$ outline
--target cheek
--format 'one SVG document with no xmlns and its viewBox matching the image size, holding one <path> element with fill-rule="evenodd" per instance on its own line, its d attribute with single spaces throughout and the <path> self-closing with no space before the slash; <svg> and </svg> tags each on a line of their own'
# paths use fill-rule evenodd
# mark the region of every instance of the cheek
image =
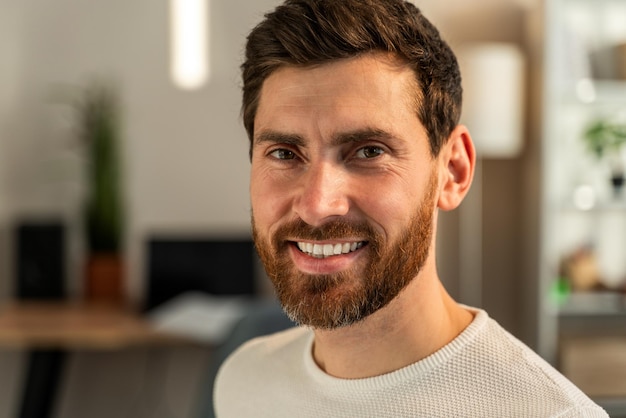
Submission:
<svg viewBox="0 0 626 418">
<path fill-rule="evenodd" d="M 257 171 L 251 170 L 250 195 L 252 210 L 256 221 L 258 225 L 272 223 L 284 216 L 289 207 L 289 188 L 277 187 L 275 182 L 265 176 Z"/>
<path fill-rule="evenodd" d="M 405 199 L 395 198 L 390 196 L 383 199 L 381 199 L 376 206 L 370 206 L 371 210 L 369 216 L 377 220 L 378 222 L 383 228 L 388 236 L 396 235 L 399 230 L 403 230 L 411 218 L 411 206 Z"/>
<path fill-rule="evenodd" d="M 365 197 L 360 200 L 359 206 L 366 216 L 371 219 L 383 229 L 388 237 L 395 236 L 403 232 L 406 227 L 420 209 L 425 190 L 416 184 L 406 184 L 406 182 L 399 182 L 395 183 L 387 183 L 383 189 L 373 193 L 363 194 Z"/>
<path fill-rule="evenodd" d="M 410 177 L 400 178 L 396 175 L 367 181 L 358 185 L 358 194 L 367 207 L 375 208 L 379 211 L 381 210 L 391 213 L 398 213 L 408 209 L 408 207 L 414 206 L 418 202 L 423 191 L 418 182 L 410 181 Z"/>
</svg>

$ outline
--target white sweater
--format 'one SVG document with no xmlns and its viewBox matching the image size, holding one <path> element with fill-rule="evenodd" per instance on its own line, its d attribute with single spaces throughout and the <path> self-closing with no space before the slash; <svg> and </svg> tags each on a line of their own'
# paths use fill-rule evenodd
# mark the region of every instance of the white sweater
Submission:
<svg viewBox="0 0 626 418">
<path fill-rule="evenodd" d="M 216 380 L 215 391 L 215 409 L 218 418 L 343 417 L 347 418 L 386 417 L 609 417 L 606 413 L 557 371 L 526 346 L 506 331 L 482 310 L 476 310 L 475 319 L 456 339 L 425 359 L 396 371 L 376 377 L 350 380 L 331 377 L 318 368 L 312 357 L 313 332 L 305 328 L 298 328 L 250 341 L 237 350 L 223 365 Z"/>
</svg>

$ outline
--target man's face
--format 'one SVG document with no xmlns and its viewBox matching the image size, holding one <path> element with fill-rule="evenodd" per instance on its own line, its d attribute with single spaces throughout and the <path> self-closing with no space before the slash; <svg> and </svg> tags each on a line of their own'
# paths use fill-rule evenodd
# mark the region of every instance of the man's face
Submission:
<svg viewBox="0 0 626 418">
<path fill-rule="evenodd" d="M 253 232 L 258 251 L 286 312 L 296 321 L 319 328 L 334 328 L 352 324 L 386 305 L 417 275 L 429 256 L 432 239 L 438 180 L 435 161 L 431 156 L 426 132 L 417 118 L 412 97 L 416 88 L 413 73 L 386 56 L 374 54 L 307 68 L 285 67 L 274 72 L 264 83 L 256 116 L 250 189 L 253 215 Z"/>
</svg>

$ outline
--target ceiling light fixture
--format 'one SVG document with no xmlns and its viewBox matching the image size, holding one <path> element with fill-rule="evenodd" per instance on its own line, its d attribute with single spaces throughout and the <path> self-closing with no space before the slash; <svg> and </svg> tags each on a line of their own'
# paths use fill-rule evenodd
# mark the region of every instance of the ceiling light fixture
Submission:
<svg viewBox="0 0 626 418">
<path fill-rule="evenodd" d="M 208 0 L 170 0 L 170 69 L 173 82 L 180 88 L 188 90 L 198 89 L 206 83 L 209 77 L 208 24 Z"/>
</svg>

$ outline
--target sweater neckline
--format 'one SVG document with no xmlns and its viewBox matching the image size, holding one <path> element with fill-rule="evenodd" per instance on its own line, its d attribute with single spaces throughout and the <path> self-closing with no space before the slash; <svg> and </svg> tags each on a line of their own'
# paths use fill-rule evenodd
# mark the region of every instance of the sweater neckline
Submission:
<svg viewBox="0 0 626 418">
<path fill-rule="evenodd" d="M 384 374 L 367 378 L 349 379 L 339 378 L 329 375 L 321 369 L 314 360 L 313 355 L 314 332 L 310 332 L 305 344 L 303 352 L 304 358 L 304 365 L 306 372 L 314 381 L 328 388 L 333 388 L 337 390 L 356 390 L 379 389 L 395 385 L 408 379 L 418 379 L 429 374 L 429 372 L 445 363 L 460 352 L 480 335 L 482 330 L 486 325 L 489 319 L 487 312 L 481 309 L 474 308 L 462 305 L 475 316 L 472 322 L 452 341 L 430 355 L 416 362 L 394 371 Z"/>
</svg>

